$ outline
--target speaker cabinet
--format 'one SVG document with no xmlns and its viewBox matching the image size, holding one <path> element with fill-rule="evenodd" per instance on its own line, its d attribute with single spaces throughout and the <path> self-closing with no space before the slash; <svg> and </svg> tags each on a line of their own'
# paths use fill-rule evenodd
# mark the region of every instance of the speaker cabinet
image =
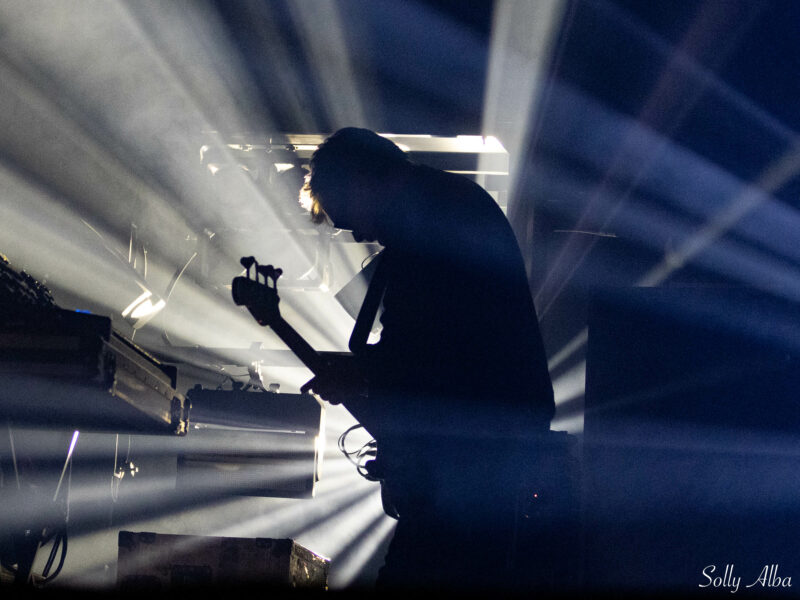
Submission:
<svg viewBox="0 0 800 600">
<path fill-rule="evenodd" d="M 329 560 L 314 553 L 290 539 L 242 538 L 161 534 L 146 532 L 120 531 L 118 538 L 118 556 L 117 581 L 121 592 L 161 591 L 190 588 L 210 592 L 216 587 L 234 588 L 257 585 L 262 592 L 269 588 L 301 588 L 323 590 L 327 587 Z"/>
<path fill-rule="evenodd" d="M 763 592 L 760 574 L 778 564 L 778 577 L 800 574 L 800 474 L 800 420 L 798 352 L 800 322 L 796 305 L 744 289 L 716 287 L 629 288 L 595 298 L 590 305 L 583 450 L 584 581 L 589 589 L 699 592 L 701 587 L 732 587 L 739 576 L 742 589 L 755 581 L 754 589 Z"/>
</svg>

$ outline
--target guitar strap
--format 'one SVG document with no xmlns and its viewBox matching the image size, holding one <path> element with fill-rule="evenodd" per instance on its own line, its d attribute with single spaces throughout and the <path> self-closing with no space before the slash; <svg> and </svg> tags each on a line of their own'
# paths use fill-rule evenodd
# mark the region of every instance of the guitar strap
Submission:
<svg viewBox="0 0 800 600">
<path fill-rule="evenodd" d="M 358 314 L 348 345 L 351 352 L 358 355 L 366 348 L 368 336 L 371 331 L 386 287 L 388 270 L 386 263 L 386 251 L 385 249 L 372 260 L 378 261 L 367 289 L 365 297 Z"/>
<path fill-rule="evenodd" d="M 356 355 L 362 353 L 367 347 L 367 340 L 373 325 L 386 288 L 388 271 L 387 264 L 386 250 L 385 249 L 373 260 L 378 261 L 369 283 L 366 294 L 359 311 L 348 345 L 351 352 Z M 383 478 L 382 467 L 378 466 L 378 458 L 367 461 L 366 466 L 367 471 L 374 480 L 380 481 L 381 495 L 381 501 L 385 514 L 397 520 L 399 515 L 385 482 Z"/>
</svg>

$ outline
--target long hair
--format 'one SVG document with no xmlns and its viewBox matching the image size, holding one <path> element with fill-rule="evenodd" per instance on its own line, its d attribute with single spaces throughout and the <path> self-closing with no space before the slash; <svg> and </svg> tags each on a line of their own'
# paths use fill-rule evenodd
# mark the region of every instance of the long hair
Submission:
<svg viewBox="0 0 800 600">
<path fill-rule="evenodd" d="M 312 222 L 317 223 L 323 222 L 327 216 L 324 209 L 327 203 L 344 201 L 344 196 L 351 183 L 366 178 L 382 178 L 408 161 L 405 153 L 391 141 L 367 129 L 348 127 L 338 131 L 326 139 L 313 154 L 310 163 L 311 172 L 302 190 L 311 198 L 310 210 Z"/>
</svg>

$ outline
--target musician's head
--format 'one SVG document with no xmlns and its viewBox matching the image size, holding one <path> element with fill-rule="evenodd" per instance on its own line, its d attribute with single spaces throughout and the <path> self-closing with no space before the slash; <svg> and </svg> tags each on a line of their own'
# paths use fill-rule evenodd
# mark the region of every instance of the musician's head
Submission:
<svg viewBox="0 0 800 600">
<path fill-rule="evenodd" d="M 393 190 L 397 188 L 409 164 L 404 152 L 391 141 L 369 130 L 351 127 L 339 130 L 324 141 L 314 153 L 310 162 L 311 171 L 303 190 L 311 197 L 310 211 L 313 222 L 320 223 L 329 218 L 335 227 L 352 231 L 356 239 L 377 240 L 380 236 L 381 223 L 385 222 Z"/>
</svg>

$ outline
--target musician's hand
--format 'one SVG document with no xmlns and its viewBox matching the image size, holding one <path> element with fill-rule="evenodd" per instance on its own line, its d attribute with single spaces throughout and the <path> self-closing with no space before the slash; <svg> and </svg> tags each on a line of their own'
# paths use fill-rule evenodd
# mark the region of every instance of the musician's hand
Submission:
<svg viewBox="0 0 800 600">
<path fill-rule="evenodd" d="M 357 360 L 351 356 L 335 356 L 330 358 L 325 372 L 317 375 L 301 387 L 301 393 L 313 392 L 332 404 L 344 403 L 357 397 L 365 397 L 367 393 L 367 384 L 366 379 L 360 368 Z"/>
</svg>

